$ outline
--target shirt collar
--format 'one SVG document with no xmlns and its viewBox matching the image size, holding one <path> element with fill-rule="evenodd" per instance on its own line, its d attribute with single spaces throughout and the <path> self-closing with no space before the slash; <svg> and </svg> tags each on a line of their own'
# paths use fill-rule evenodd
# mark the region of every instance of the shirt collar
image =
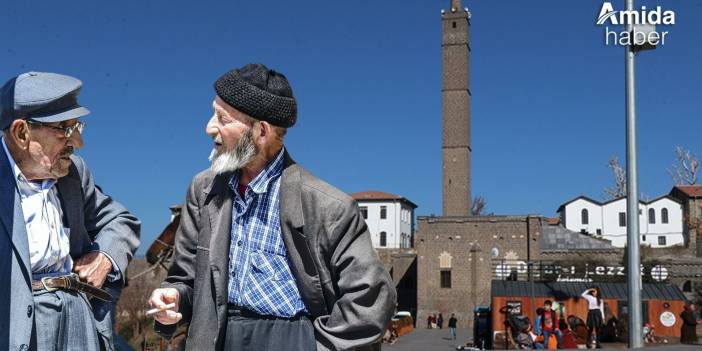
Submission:
<svg viewBox="0 0 702 351">
<path fill-rule="evenodd" d="M 53 179 L 42 180 L 41 184 L 35 182 L 31 182 L 26 179 L 21 170 L 16 163 L 10 152 L 4 139 L 4 136 L 0 136 L 0 140 L 2 144 L 4 151 L 6 154 L 13 172 L 14 178 L 22 195 L 26 195 L 44 190 L 48 190 L 52 188 L 57 181 Z"/>
<path fill-rule="evenodd" d="M 269 187 L 270 182 L 280 176 L 283 166 L 283 156 L 285 151 L 284 146 L 274 159 L 248 184 L 247 189 L 251 189 L 255 194 L 262 194 L 267 192 Z M 230 187 L 236 191 L 239 183 L 239 170 L 233 174 L 233 176 L 229 183 Z"/>
</svg>

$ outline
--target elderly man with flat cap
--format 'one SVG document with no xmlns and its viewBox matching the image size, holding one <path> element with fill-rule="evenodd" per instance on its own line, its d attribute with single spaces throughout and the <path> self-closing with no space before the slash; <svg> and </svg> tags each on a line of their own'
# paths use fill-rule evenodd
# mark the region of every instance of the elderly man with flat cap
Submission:
<svg viewBox="0 0 702 351">
<path fill-rule="evenodd" d="M 112 350 L 112 308 L 123 286 L 125 269 L 139 243 L 140 222 L 122 206 L 103 193 L 96 184 L 84 160 L 72 153 L 83 146 L 82 134 L 85 124 L 78 119 L 90 113 L 76 100 L 82 84 L 77 78 L 53 73 L 28 72 L 11 79 L 0 90 L 0 127 L 2 131 L 0 161 L 0 350 Z"/>
<path fill-rule="evenodd" d="M 285 76 L 260 64 L 252 64 L 227 72 L 215 82 L 214 113 L 207 125 L 205 132 L 215 140 L 211 167 L 195 176 L 188 191 L 176 238 L 174 260 L 162 287 L 153 292 L 149 301 L 152 307 L 165 309 L 156 315 L 156 329 L 163 335 L 171 335 L 178 323 L 188 323 L 187 350 L 335 350 L 364 349 L 380 339 L 394 310 L 396 295 L 392 282 L 372 246 L 367 227 L 357 205 L 351 197 L 312 175 L 295 163 L 284 146 L 286 131 L 295 124 L 297 116 L 296 100 Z"/>
</svg>

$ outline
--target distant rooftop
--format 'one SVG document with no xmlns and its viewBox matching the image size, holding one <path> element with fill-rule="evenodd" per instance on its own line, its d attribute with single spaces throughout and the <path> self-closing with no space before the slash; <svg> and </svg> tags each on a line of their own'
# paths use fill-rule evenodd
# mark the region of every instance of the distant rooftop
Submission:
<svg viewBox="0 0 702 351">
<path fill-rule="evenodd" d="M 680 191 L 685 194 L 689 197 L 694 198 L 698 197 L 702 197 L 702 185 L 678 185 L 673 188 L 677 188 Z"/>
<path fill-rule="evenodd" d="M 384 192 L 372 190 L 368 191 L 353 193 L 350 195 L 357 201 L 381 201 L 394 200 L 403 201 L 407 203 L 414 208 L 418 206 L 406 198 L 402 196 Z"/>
</svg>

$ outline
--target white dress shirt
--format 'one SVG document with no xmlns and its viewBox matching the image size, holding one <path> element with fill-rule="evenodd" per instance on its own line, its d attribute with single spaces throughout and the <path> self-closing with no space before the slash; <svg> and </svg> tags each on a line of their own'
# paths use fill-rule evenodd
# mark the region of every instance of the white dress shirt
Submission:
<svg viewBox="0 0 702 351">
<path fill-rule="evenodd" d="M 20 198 L 27 234 L 31 268 L 33 274 L 53 273 L 68 273 L 72 271 L 73 262 L 70 255 L 69 228 L 64 228 L 62 219 L 63 214 L 55 185 L 56 179 L 45 180 L 38 182 L 27 180 L 15 162 L 7 147 L 4 138 L 0 137 L 5 152 L 12 168 Z"/>
</svg>

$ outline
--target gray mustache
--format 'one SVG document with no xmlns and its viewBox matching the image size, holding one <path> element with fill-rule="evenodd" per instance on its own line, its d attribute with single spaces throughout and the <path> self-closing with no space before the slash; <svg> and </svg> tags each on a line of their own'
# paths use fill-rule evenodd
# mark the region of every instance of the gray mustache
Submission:
<svg viewBox="0 0 702 351">
<path fill-rule="evenodd" d="M 64 150 L 61 154 L 61 156 L 69 156 L 73 154 L 75 150 L 74 147 L 70 146 L 69 146 L 64 149 Z"/>
</svg>

